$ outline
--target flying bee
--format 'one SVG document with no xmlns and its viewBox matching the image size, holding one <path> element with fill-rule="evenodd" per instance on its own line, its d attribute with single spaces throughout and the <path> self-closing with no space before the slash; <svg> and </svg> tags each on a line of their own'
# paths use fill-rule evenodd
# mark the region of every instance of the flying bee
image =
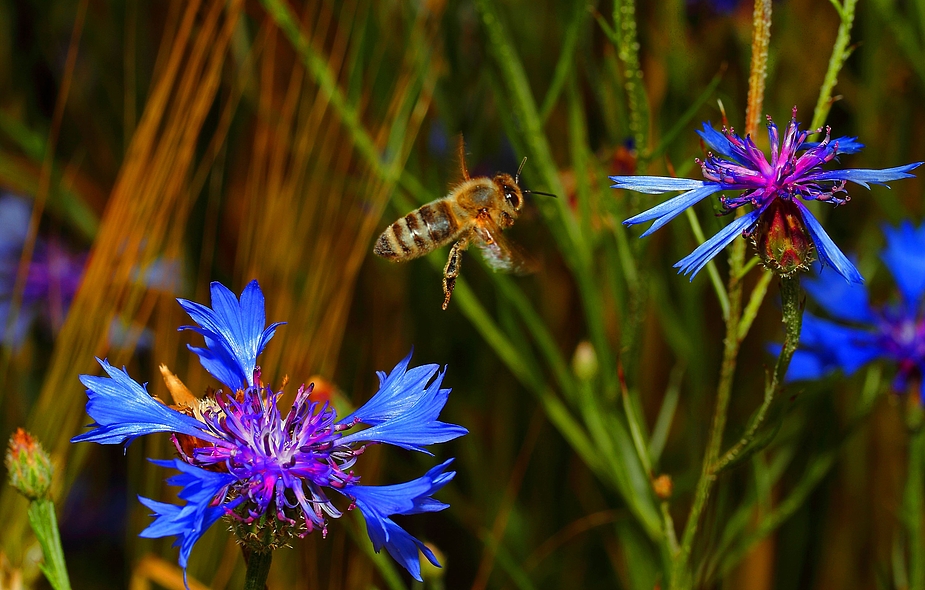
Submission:
<svg viewBox="0 0 925 590">
<path fill-rule="evenodd" d="M 403 262 L 419 257 L 454 241 L 443 274 L 444 301 L 441 307 L 446 310 L 460 272 L 463 252 L 473 243 L 480 249 L 487 263 L 493 270 L 526 275 L 534 270 L 529 257 L 502 235 L 502 231 L 512 225 L 524 206 L 524 195 L 532 192 L 519 188 L 519 180 L 526 158 L 521 163 L 515 176 L 500 172 L 492 177 L 470 178 L 465 163 L 462 143 L 460 143 L 460 158 L 463 180 L 450 191 L 448 195 L 424 205 L 401 218 L 386 228 L 376 241 L 373 252 L 377 255 L 393 262 Z M 553 195 L 531 191 L 536 194 Z"/>
</svg>

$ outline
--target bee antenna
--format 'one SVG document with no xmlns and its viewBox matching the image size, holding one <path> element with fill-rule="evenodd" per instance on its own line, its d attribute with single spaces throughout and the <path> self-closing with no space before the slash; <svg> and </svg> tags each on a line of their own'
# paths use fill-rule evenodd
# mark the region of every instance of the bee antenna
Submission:
<svg viewBox="0 0 925 590">
<path fill-rule="evenodd" d="M 554 194 L 546 192 L 536 191 L 526 189 L 522 191 L 525 194 L 533 194 L 547 196 L 554 198 L 558 198 L 558 196 Z"/>
<path fill-rule="evenodd" d="M 519 178 L 523 168 L 527 160 L 527 157 L 524 157 L 515 175 L 515 183 L 519 184 Z"/>
</svg>

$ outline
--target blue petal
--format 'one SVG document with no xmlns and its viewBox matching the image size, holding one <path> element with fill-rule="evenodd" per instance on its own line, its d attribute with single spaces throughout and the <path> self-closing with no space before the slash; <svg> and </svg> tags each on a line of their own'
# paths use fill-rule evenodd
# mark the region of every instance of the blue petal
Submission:
<svg viewBox="0 0 925 590">
<path fill-rule="evenodd" d="M 813 381 L 818 380 L 830 373 L 836 369 L 835 365 L 830 363 L 826 363 L 824 358 L 810 351 L 797 350 L 794 354 L 784 380 L 786 384 L 796 381 Z M 776 354 L 780 354 L 778 349 Z"/>
<path fill-rule="evenodd" d="M 404 378 L 391 382 L 392 376 L 402 372 L 410 359 L 410 354 L 396 368 L 386 380 L 386 384 L 395 383 L 391 388 L 384 387 L 360 409 L 339 423 L 346 423 L 355 419 L 372 427 L 345 436 L 337 442 L 344 445 L 362 441 L 385 443 L 430 454 L 423 447 L 448 441 L 468 433 L 466 429 L 457 425 L 440 422 L 438 418 L 452 390 L 441 388 L 444 372 L 439 372 L 427 387 L 423 387 L 433 373 L 428 371 L 426 378 L 421 374 L 413 377 L 414 369 L 403 374 Z M 381 395 L 383 400 L 376 400 Z"/>
<path fill-rule="evenodd" d="M 857 269 L 835 244 L 809 210 L 798 199 L 793 199 L 792 203 L 796 205 L 809 232 L 819 255 L 820 261 L 831 266 L 849 282 L 863 283 L 863 278 Z"/>
<path fill-rule="evenodd" d="M 715 235 L 695 249 L 692 253 L 675 264 L 674 268 L 679 268 L 679 273 L 690 274 L 691 281 L 702 268 L 730 243 L 756 222 L 768 205 L 754 210 L 736 219 Z"/>
<path fill-rule="evenodd" d="M 837 154 L 852 154 L 860 152 L 865 146 L 861 143 L 857 141 L 857 136 L 853 137 L 843 136 L 830 141 L 830 145 L 837 143 L 838 145 Z M 819 146 L 821 142 L 804 142 L 801 149 L 810 149 Z"/>
<path fill-rule="evenodd" d="M 218 441 L 202 422 L 172 409 L 151 397 L 142 385 L 133 380 L 124 369 L 120 370 L 112 366 L 105 360 L 97 359 L 109 377 L 81 375 L 80 380 L 87 388 L 88 400 L 86 411 L 95 422 L 91 426 L 95 429 L 72 438 L 71 442 L 96 442 L 102 444 L 113 444 L 129 442 L 138 436 L 159 432 L 182 433 L 205 440 Z"/>
<path fill-rule="evenodd" d="M 849 376 L 862 366 L 879 357 L 884 356 L 884 352 L 875 335 L 866 331 L 844 326 L 818 318 L 811 314 L 804 314 L 803 327 L 801 337 L 801 348 L 814 351 L 825 356 L 828 362 L 841 369 Z"/>
<path fill-rule="evenodd" d="M 242 292 L 239 302 L 232 292 L 218 282 L 211 283 L 212 309 L 204 305 L 183 299 L 177 299 L 181 306 L 200 327 L 184 326 L 179 329 L 191 329 L 205 336 L 206 348 L 188 347 L 200 357 L 201 364 L 211 374 L 234 391 L 253 385 L 253 375 L 256 365 L 256 360 L 281 323 L 274 323 L 265 329 L 265 299 L 257 281 L 251 281 Z"/>
<path fill-rule="evenodd" d="M 705 181 L 680 178 L 655 176 L 610 176 L 609 179 L 616 183 L 610 187 L 615 188 L 635 191 L 647 194 L 661 194 L 665 192 L 678 191 L 686 191 L 696 189 L 706 185 Z"/>
<path fill-rule="evenodd" d="M 801 181 L 847 180 L 870 189 L 869 184 L 884 184 L 889 181 L 915 177 L 908 173 L 922 164 L 922 161 L 910 164 L 886 169 L 839 169 L 824 171 L 806 175 Z"/>
<path fill-rule="evenodd" d="M 399 416 L 415 405 L 426 392 L 426 386 L 439 369 L 439 365 L 433 364 L 407 369 L 413 353 L 413 347 L 410 353 L 394 367 L 391 373 L 387 375 L 383 372 L 376 372 L 380 382 L 380 388 L 366 403 L 353 413 L 338 422 L 347 423 L 358 417 L 359 421 L 368 425 L 375 425 Z"/>
<path fill-rule="evenodd" d="M 746 158 L 729 140 L 723 133 L 717 130 L 708 122 L 703 122 L 703 129 L 695 131 L 704 141 L 708 146 L 723 156 L 731 159 L 741 165 L 749 168 L 753 168 L 753 163 Z"/>
<path fill-rule="evenodd" d="M 707 197 L 728 187 L 718 183 L 705 183 L 704 185 L 668 200 L 623 222 L 627 226 L 639 224 L 653 219 L 657 220 L 639 237 L 646 237 L 663 226 L 686 209 Z"/>
<path fill-rule="evenodd" d="M 925 223 L 917 229 L 908 221 L 904 221 L 899 228 L 884 227 L 884 231 L 887 241 L 887 247 L 881 252 L 881 258 L 893 275 L 907 305 L 917 307 L 925 291 Z"/>
<path fill-rule="evenodd" d="M 846 282 L 832 273 L 823 273 L 824 267 L 816 262 L 811 274 L 806 275 L 802 281 L 802 285 L 808 294 L 823 307 L 830 316 L 846 321 L 860 323 L 872 323 L 876 321 L 868 301 L 868 293 L 863 283 L 856 283 Z"/>
<path fill-rule="evenodd" d="M 439 567 L 439 563 L 431 551 L 419 540 L 412 536 L 394 522 L 390 517 L 394 515 L 408 515 L 443 510 L 449 506 L 430 497 L 456 476 L 454 472 L 446 472 L 447 467 L 452 463 L 452 458 L 428 471 L 424 476 L 402 484 L 386 486 L 349 486 L 341 492 L 352 498 L 363 515 L 366 522 L 368 535 L 377 553 L 384 547 L 395 560 L 408 570 L 416 580 L 421 581 L 418 551 L 420 550 L 431 563 Z"/>
<path fill-rule="evenodd" d="M 207 471 L 187 464 L 179 459 L 171 461 L 152 461 L 160 466 L 177 468 L 181 473 L 166 480 L 171 485 L 183 487 L 177 496 L 187 502 L 182 506 L 159 502 L 139 496 L 140 501 L 154 512 L 155 520 L 138 535 L 144 538 L 159 538 L 167 536 L 178 536 L 175 546 L 181 546 L 178 562 L 184 571 L 184 581 L 189 557 L 193 546 L 199 539 L 226 511 L 222 505 L 212 506 L 213 501 L 220 495 L 227 486 L 236 480 L 235 476 L 226 473 Z"/>
<path fill-rule="evenodd" d="M 840 325 L 806 313 L 804 315 L 799 349 L 795 354 L 787 375 L 786 381 L 813 380 L 839 369 L 849 376 L 866 364 L 885 355 L 876 335 L 870 332 Z M 779 344 L 771 350 L 779 354 Z"/>
</svg>

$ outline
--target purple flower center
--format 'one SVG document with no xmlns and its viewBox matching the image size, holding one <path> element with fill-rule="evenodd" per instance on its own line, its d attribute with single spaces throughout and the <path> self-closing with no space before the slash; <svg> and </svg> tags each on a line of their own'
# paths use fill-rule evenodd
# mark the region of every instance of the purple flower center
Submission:
<svg viewBox="0 0 925 590">
<path fill-rule="evenodd" d="M 701 167 L 705 179 L 722 184 L 733 190 L 746 190 L 735 198 L 720 197 L 720 201 L 728 211 L 749 203 L 759 208 L 776 198 L 791 199 L 798 197 L 809 200 L 830 201 L 837 205 L 846 203 L 849 199 L 845 187 L 845 181 L 814 181 L 814 173 L 820 171 L 822 166 L 835 158 L 838 153 L 838 141 L 831 143 L 829 127 L 812 131 L 801 131 L 796 120 L 796 108 L 794 108 L 792 118 L 781 141 L 778 130 L 769 115 L 767 124 L 771 155 L 770 162 L 748 134 L 743 140 L 733 129 L 724 127 L 722 132 L 729 143 L 731 161 L 709 153 L 706 161 L 696 160 Z M 824 140 L 809 147 L 804 146 L 809 135 L 825 131 Z"/>
<path fill-rule="evenodd" d="M 213 471 L 227 471 L 237 478 L 225 492 L 232 498 L 226 505 L 232 515 L 249 524 L 262 517 L 273 503 L 277 518 L 292 525 L 298 524 L 292 516 L 302 514 L 308 534 L 316 527 L 325 530 L 325 514 L 334 518 L 341 515 L 324 492 L 323 487 L 340 489 L 358 482 L 360 478 L 349 471 L 364 448 L 337 444 L 343 433 L 357 423 L 336 424 L 336 412 L 328 405 L 310 401 L 311 386 L 299 388 L 295 401 L 287 416 L 282 416 L 276 404 L 282 395 L 260 383 L 258 371 L 254 380 L 257 384 L 232 396 L 219 392 L 215 398 L 204 402 L 201 409 L 202 419 L 220 442 L 213 444 L 194 444 L 191 454 L 177 437 L 177 447 L 184 460 L 193 465 Z"/>
<path fill-rule="evenodd" d="M 898 365 L 898 371 L 894 385 L 894 389 L 901 392 L 906 391 L 912 381 L 921 381 L 922 377 L 919 367 L 925 366 L 925 316 L 917 317 L 902 313 L 898 310 L 893 309 L 885 311 L 879 322 L 879 333 L 878 343 L 887 355 L 895 359 Z"/>
</svg>

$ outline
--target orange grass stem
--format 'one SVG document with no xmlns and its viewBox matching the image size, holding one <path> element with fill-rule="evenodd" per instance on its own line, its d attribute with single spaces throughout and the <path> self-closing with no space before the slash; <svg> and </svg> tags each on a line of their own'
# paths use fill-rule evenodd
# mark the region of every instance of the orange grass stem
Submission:
<svg viewBox="0 0 925 590">
<path fill-rule="evenodd" d="M 762 113 L 767 71 L 768 53 L 772 12 L 772 0 L 756 0 L 753 17 L 752 53 L 750 68 L 748 100 L 745 133 L 753 135 L 757 130 Z"/>
</svg>

